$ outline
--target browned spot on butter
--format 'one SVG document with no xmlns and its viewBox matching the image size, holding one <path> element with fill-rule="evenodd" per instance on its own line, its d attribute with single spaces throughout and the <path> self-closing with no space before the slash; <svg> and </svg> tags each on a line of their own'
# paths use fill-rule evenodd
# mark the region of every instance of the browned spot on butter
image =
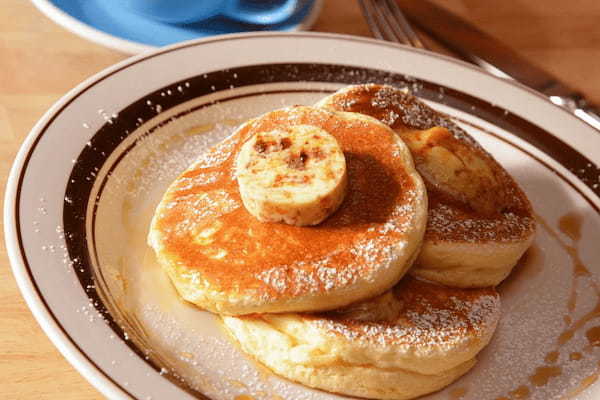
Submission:
<svg viewBox="0 0 600 400">
<path fill-rule="evenodd" d="M 298 154 L 294 154 L 289 156 L 287 163 L 290 168 L 298 170 L 304 170 L 306 167 L 306 163 L 309 157 L 307 153 L 303 150 Z"/>
<path fill-rule="evenodd" d="M 308 155 L 309 156 L 313 159 L 317 160 L 321 160 L 325 158 L 326 155 L 325 154 L 320 148 L 314 148 L 316 149 L 312 149 Z"/>
<path fill-rule="evenodd" d="M 292 144 L 291 139 L 287 138 L 282 138 L 280 142 L 281 145 L 284 150 L 290 147 L 291 147 Z"/>
<path fill-rule="evenodd" d="M 268 142 L 264 141 L 260 138 L 257 138 L 257 139 L 254 145 L 254 149 L 260 154 L 262 154 L 266 153 L 268 149 L 274 142 Z"/>
<path fill-rule="evenodd" d="M 274 140 L 264 140 L 262 136 L 257 136 L 256 141 L 253 147 L 254 147 L 255 151 L 262 155 L 265 155 L 271 152 L 283 150 L 289 148 L 292 144 L 291 140 L 287 137 L 283 138 L 278 141 Z"/>
</svg>

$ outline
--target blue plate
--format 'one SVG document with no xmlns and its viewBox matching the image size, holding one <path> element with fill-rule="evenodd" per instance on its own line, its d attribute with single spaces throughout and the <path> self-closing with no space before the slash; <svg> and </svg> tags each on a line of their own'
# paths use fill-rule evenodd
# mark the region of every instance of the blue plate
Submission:
<svg viewBox="0 0 600 400">
<path fill-rule="evenodd" d="M 113 2 L 108 3 L 102 0 L 33 0 L 37 7 L 49 17 L 66 28 L 86 38 L 107 46 L 131 53 L 197 38 L 229 33 L 255 31 L 289 31 L 305 29 L 313 22 L 320 8 L 322 1 L 308 2 L 287 20 L 277 25 L 254 25 L 242 23 L 221 17 L 216 17 L 189 24 L 169 24 L 153 20 L 120 7 L 115 7 Z"/>
</svg>

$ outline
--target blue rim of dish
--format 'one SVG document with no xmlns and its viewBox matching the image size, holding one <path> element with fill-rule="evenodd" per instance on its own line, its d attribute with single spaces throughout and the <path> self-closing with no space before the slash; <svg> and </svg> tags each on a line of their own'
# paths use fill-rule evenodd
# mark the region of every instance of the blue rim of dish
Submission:
<svg viewBox="0 0 600 400">
<path fill-rule="evenodd" d="M 249 32 L 272 31 L 288 32 L 309 29 L 315 21 L 319 14 L 324 0 L 308 1 L 288 19 L 280 24 L 270 25 L 255 25 L 238 22 L 222 17 L 215 17 L 195 23 L 183 24 L 169 24 L 153 20 L 118 6 L 114 6 L 115 2 L 109 2 L 105 0 L 32 0 L 33 4 L 50 19 L 72 32 L 86 39 L 113 49 L 132 54 L 153 50 L 160 47 L 184 41 L 218 35 L 240 32 Z"/>
</svg>

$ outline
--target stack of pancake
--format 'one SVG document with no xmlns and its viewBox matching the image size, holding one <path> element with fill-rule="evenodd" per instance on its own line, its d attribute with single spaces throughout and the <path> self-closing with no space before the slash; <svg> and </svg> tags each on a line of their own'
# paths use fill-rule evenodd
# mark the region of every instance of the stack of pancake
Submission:
<svg viewBox="0 0 600 400">
<path fill-rule="evenodd" d="M 344 88 L 311 107 L 297 106 L 269 112 L 242 125 L 234 134 L 207 152 L 169 187 L 156 211 L 148 237 L 159 261 L 183 299 L 222 316 L 223 324 L 244 351 L 280 376 L 330 392 L 376 399 L 409 399 L 441 389 L 467 372 L 475 363 L 477 353 L 489 343 L 500 317 L 500 300 L 495 288 L 508 274 L 531 243 L 536 228 L 529 200 L 507 172 L 474 140 L 452 122 L 405 91 L 389 86 L 369 84 Z"/>
</svg>

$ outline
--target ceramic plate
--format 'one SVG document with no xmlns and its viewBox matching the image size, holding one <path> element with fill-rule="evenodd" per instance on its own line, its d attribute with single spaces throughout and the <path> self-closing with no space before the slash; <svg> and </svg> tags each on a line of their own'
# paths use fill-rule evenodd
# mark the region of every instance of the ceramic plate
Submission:
<svg viewBox="0 0 600 400">
<path fill-rule="evenodd" d="M 310 28 L 318 16 L 324 0 L 308 1 L 286 20 L 278 24 L 260 26 L 241 23 L 225 18 L 217 17 L 189 24 L 169 24 L 154 20 L 130 11 L 124 7 L 120 6 L 118 1 L 92 0 L 32 0 L 38 9 L 53 21 L 74 33 L 84 38 L 105 46 L 127 53 L 133 54 L 154 50 L 159 47 L 176 43 L 183 41 L 228 33 L 258 31 L 289 31 L 306 30 Z"/>
<path fill-rule="evenodd" d="M 209 146 L 230 134 L 241 122 L 271 109 L 294 104 L 311 104 L 342 86 L 372 81 L 406 87 L 436 109 L 449 115 L 499 160 L 522 186 L 533 203 L 540 226 L 533 246 L 510 277 L 500 287 L 504 314 L 491 344 L 480 355 L 476 368 L 452 385 L 426 399 L 591 399 L 600 397 L 598 378 L 600 347 L 600 264 L 600 174 L 593 161 L 600 159 L 600 134 L 535 92 L 491 76 L 474 67 L 440 55 L 367 39 L 324 34 L 276 34 L 233 35 L 185 43 L 123 61 L 84 82 L 53 106 L 31 131 L 15 161 L 6 192 L 5 224 L 7 245 L 15 276 L 29 306 L 42 327 L 62 353 L 94 385 L 109 398 L 126 399 L 208 398 L 215 399 L 340 399 L 335 395 L 313 390 L 272 375 L 239 352 L 222 331 L 214 316 L 181 302 L 157 266 L 145 242 L 150 216 L 167 184 Z"/>
</svg>

